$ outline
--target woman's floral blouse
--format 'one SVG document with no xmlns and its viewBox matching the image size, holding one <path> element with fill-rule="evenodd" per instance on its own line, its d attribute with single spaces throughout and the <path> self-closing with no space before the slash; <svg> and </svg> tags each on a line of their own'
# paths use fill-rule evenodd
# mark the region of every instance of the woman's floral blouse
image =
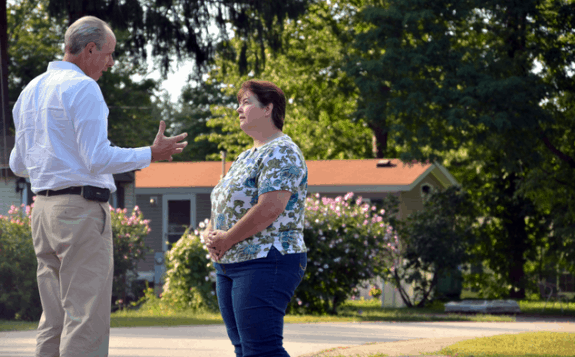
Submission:
<svg viewBox="0 0 575 357">
<path fill-rule="evenodd" d="M 287 254 L 307 252 L 303 237 L 305 202 L 307 191 L 307 169 L 302 152 L 289 136 L 284 135 L 269 142 L 257 149 L 253 148 L 240 154 L 231 167 L 229 171 L 213 190 L 211 194 L 212 218 L 212 225 L 214 229 L 227 231 L 243 217 L 249 209 L 257 203 L 259 195 L 272 191 L 285 190 L 290 191 L 292 195 L 284 211 L 271 225 L 262 231 L 236 244 L 226 252 L 219 262 L 223 264 L 241 262 L 266 257 L 272 245 L 283 254 Z"/>
</svg>

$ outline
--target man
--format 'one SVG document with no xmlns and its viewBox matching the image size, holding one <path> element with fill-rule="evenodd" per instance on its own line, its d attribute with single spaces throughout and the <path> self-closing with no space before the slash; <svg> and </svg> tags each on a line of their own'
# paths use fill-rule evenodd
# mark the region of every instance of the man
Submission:
<svg viewBox="0 0 575 357">
<path fill-rule="evenodd" d="M 31 219 L 33 241 L 38 263 L 37 277 L 43 312 L 38 328 L 36 357 L 67 357 L 108 356 L 113 268 L 113 254 L 111 220 L 108 201 L 110 193 L 116 190 L 112 174 L 146 168 L 151 162 L 165 160 L 172 161 L 172 155 L 182 152 L 188 142 L 178 142 L 187 137 L 186 133 L 168 138 L 164 136 L 165 123 L 161 120 L 159 130 L 152 146 L 131 149 L 111 147 L 107 135 L 107 117 L 109 112 L 99 87 L 96 82 L 114 63 L 113 54 L 116 42 L 113 32 L 104 21 L 89 16 L 76 20 L 65 33 L 65 55 L 63 61 L 51 62 L 46 73 L 32 80 L 20 95 L 13 111 L 16 133 L 16 144 L 10 155 L 10 167 L 17 176 L 30 177 L 32 191 L 37 195 Z"/>
</svg>

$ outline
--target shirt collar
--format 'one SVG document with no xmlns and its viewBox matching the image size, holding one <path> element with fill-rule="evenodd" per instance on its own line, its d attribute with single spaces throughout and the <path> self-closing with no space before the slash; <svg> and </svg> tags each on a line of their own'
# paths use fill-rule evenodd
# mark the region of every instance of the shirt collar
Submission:
<svg viewBox="0 0 575 357">
<path fill-rule="evenodd" d="M 49 63 L 48 69 L 49 71 L 62 70 L 73 70 L 81 74 L 86 75 L 78 66 L 73 63 L 65 61 L 54 61 Z"/>
</svg>

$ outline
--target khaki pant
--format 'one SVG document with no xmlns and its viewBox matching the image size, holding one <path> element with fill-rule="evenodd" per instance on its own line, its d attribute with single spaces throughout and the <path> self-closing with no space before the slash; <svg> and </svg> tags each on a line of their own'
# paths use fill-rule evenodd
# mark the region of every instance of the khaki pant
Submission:
<svg viewBox="0 0 575 357">
<path fill-rule="evenodd" d="M 113 248 L 111 222 L 109 203 L 87 200 L 80 195 L 66 194 L 48 197 L 37 195 L 32 213 L 31 225 L 34 247 L 38 262 L 37 279 L 43 311 L 38 328 L 36 353 L 36 357 L 103 357 L 108 355 L 110 326 L 111 300 L 113 273 Z"/>
</svg>

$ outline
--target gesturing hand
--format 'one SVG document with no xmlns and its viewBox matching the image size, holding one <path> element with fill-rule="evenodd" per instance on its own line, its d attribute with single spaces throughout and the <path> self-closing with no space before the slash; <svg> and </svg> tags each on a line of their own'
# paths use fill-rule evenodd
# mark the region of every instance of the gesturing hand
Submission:
<svg viewBox="0 0 575 357">
<path fill-rule="evenodd" d="M 219 230 L 209 231 L 207 242 L 206 244 L 208 248 L 209 253 L 213 260 L 219 261 L 224 254 L 228 251 L 230 247 L 227 238 L 227 232 Z"/>
<path fill-rule="evenodd" d="M 152 153 L 152 162 L 161 161 L 166 160 L 170 162 L 172 161 L 172 155 L 176 154 L 181 153 L 188 143 L 186 142 L 178 143 L 186 137 L 187 137 L 187 133 L 183 133 L 179 135 L 172 137 L 165 137 L 164 133 L 166 126 L 165 122 L 162 120 L 160 121 L 159 130 L 153 144 L 151 147 Z"/>
</svg>

